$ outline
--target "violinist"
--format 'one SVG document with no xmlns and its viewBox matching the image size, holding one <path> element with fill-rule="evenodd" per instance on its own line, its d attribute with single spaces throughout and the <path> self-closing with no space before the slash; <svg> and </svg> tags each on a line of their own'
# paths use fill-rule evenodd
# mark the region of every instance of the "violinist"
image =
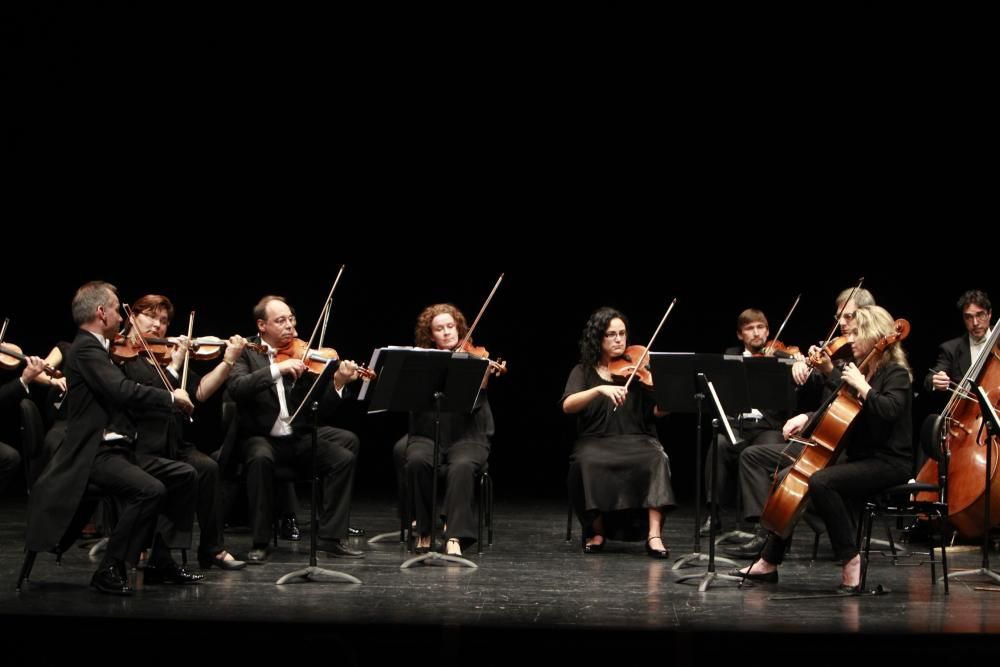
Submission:
<svg viewBox="0 0 1000 667">
<path fill-rule="evenodd" d="M 735 486 L 733 475 L 736 471 L 741 452 L 751 445 L 784 443 L 781 433 L 781 426 L 789 416 L 785 411 L 764 411 L 753 409 L 746 413 L 729 417 L 734 430 L 741 439 L 732 446 L 724 434 L 719 434 L 715 442 L 710 445 L 706 461 L 712 461 L 712 447 L 718 448 L 718 467 L 715 478 L 719 486 L 719 503 L 725 505 L 726 497 Z M 737 319 L 736 337 L 742 345 L 726 349 L 725 354 L 749 357 L 763 354 L 768 346 L 769 326 L 765 314 L 758 309 L 750 308 L 741 312 Z M 720 508 L 712 504 L 711 470 L 709 465 L 705 466 L 705 487 L 710 511 L 701 530 L 703 535 L 709 535 L 709 521 L 716 522 L 716 530 L 721 530 Z"/>
<path fill-rule="evenodd" d="M 990 299 L 986 293 L 980 290 L 969 290 L 963 294 L 957 302 L 957 306 L 962 315 L 967 334 L 947 341 L 940 345 L 936 362 L 928 372 L 924 380 L 924 386 L 928 391 L 939 392 L 946 392 L 962 379 L 972 364 L 978 357 L 986 346 L 986 342 L 992 332 L 991 323 L 992 312 Z"/>
<path fill-rule="evenodd" d="M 493 415 L 485 390 L 480 393 L 472 413 L 445 413 L 441 415 L 440 453 L 442 466 L 447 464 L 444 505 L 446 548 L 448 554 L 459 555 L 476 541 L 477 521 L 473 510 L 475 483 L 487 462 L 490 450 L 490 439 L 494 431 Z M 415 550 L 420 554 L 431 549 L 430 538 L 433 501 L 432 495 L 434 432 L 434 412 L 415 412 L 410 414 L 410 425 L 402 452 L 404 476 L 409 494 L 406 504 L 416 520 Z M 428 306 L 417 317 L 414 333 L 416 347 L 453 351 L 469 332 L 465 315 L 452 304 L 442 303 Z"/>
<path fill-rule="evenodd" d="M 19 377 L 0 385 L 0 412 L 7 414 L 11 413 L 19 400 L 30 397 L 29 385 L 44 371 L 45 362 L 37 356 L 25 356 L 25 366 Z M 18 468 L 21 464 L 21 457 L 18 450 L 0 441 L 0 494 L 5 489 L 11 478 L 15 475 Z"/>
<path fill-rule="evenodd" d="M 838 561 L 842 564 L 839 592 L 852 595 L 859 592 L 861 564 L 854 521 L 857 505 L 873 494 L 905 481 L 910 477 L 912 462 L 912 426 L 911 422 L 912 374 L 905 354 L 899 342 L 891 343 L 879 353 L 875 344 L 896 332 L 894 320 L 886 310 L 877 306 L 863 306 L 855 311 L 852 325 L 854 329 L 848 336 L 853 346 L 853 360 L 844 367 L 841 375 L 844 385 L 861 404 L 861 410 L 849 431 L 843 437 L 847 461 L 816 471 L 809 479 L 809 496 L 813 508 L 824 520 Z M 760 558 L 751 565 L 732 573 L 752 580 L 776 582 L 778 578 L 777 566 L 781 563 L 787 542 L 773 533 L 769 533 Z M 784 428 L 786 435 L 797 435 L 808 416 L 802 415 L 789 421 Z M 872 352 L 863 371 L 858 367 Z"/>
<path fill-rule="evenodd" d="M 864 288 L 846 288 L 838 296 L 836 300 L 837 317 L 840 334 L 846 337 L 854 328 L 854 314 L 859 307 L 875 305 L 876 301 L 870 291 Z M 799 385 L 804 385 L 811 375 L 816 382 L 823 383 L 832 371 L 834 363 L 822 358 L 825 353 L 817 346 L 811 346 L 808 355 L 814 358 L 818 355 L 821 363 L 812 367 L 803 360 L 797 361 L 792 368 L 793 380 Z M 813 367 L 820 371 L 820 376 L 811 372 Z"/>
<path fill-rule="evenodd" d="M 246 347 L 237 359 L 229 380 L 229 393 L 237 405 L 239 431 L 245 463 L 253 544 L 247 558 L 251 563 L 266 562 L 274 512 L 273 502 L 274 466 L 284 464 L 294 465 L 306 477 L 311 469 L 311 433 L 308 427 L 289 422 L 311 386 L 306 363 L 287 353 L 297 336 L 295 315 L 283 297 L 270 295 L 259 300 L 253 311 L 259 335 L 249 341 L 264 346 L 263 352 Z M 360 558 L 364 553 L 347 548 L 341 540 L 348 537 L 348 521 L 355 464 L 356 436 L 348 431 L 325 426 L 317 430 L 317 467 L 322 479 L 322 507 L 318 508 L 320 548 L 332 556 Z M 358 377 L 358 367 L 352 362 L 344 360 L 339 363 L 330 387 L 317 387 L 321 416 L 325 419 L 335 407 L 345 386 Z"/>
<path fill-rule="evenodd" d="M 134 464 L 135 427 L 128 410 L 141 407 L 170 413 L 175 405 L 188 413 L 194 407 L 184 390 L 146 387 L 128 379 L 109 359 L 107 348 L 122 321 L 116 288 L 107 282 L 89 282 L 77 290 L 72 302 L 73 317 L 80 329 L 66 358 L 65 373 L 67 380 L 68 421 L 65 439 L 33 487 L 29 500 L 26 549 L 41 552 L 64 549 L 88 516 L 79 509 L 89 486 L 117 499 L 120 510 L 101 563 L 90 583 L 99 592 L 121 595 L 131 594 L 125 570 L 126 562 L 135 564 L 157 531 L 150 562 L 156 565 L 165 564 L 169 556 L 162 536 L 156 529 L 156 517 L 166 499 L 165 484 Z M 173 463 L 178 473 L 176 489 L 180 495 L 194 493 L 195 473 L 187 464 Z"/>
<path fill-rule="evenodd" d="M 773 443 L 760 442 L 745 448 L 740 455 L 739 466 L 739 488 L 743 503 L 744 519 L 750 523 L 757 523 L 768 497 L 773 481 L 774 473 L 797 459 L 804 445 L 788 438 L 796 433 L 807 420 L 801 415 L 782 426 L 782 439 Z M 840 370 L 828 354 L 817 346 L 812 346 L 809 351 L 810 356 L 819 362 L 813 367 L 799 359 L 792 367 L 793 380 L 800 385 L 807 383 L 819 393 L 813 399 L 818 405 L 840 385 Z M 863 288 L 849 288 L 842 291 L 836 299 L 837 325 L 841 335 L 848 336 L 855 331 L 855 313 L 860 306 L 875 306 L 874 298 L 870 291 Z M 760 527 L 755 536 L 743 545 L 725 548 L 728 554 L 733 555 L 753 556 L 759 553 L 765 542 L 768 533 Z M 799 406 L 807 400 L 799 395 Z M 820 372 L 813 373 L 814 368 Z"/>
<path fill-rule="evenodd" d="M 582 528 L 584 554 L 602 552 L 608 539 L 621 533 L 624 539 L 645 539 L 645 551 L 651 558 L 666 559 L 670 550 L 661 538 L 663 514 L 676 505 L 670 477 L 669 459 L 657 437 L 654 418 L 666 414 L 656 406 L 652 391 L 635 381 L 627 389 L 613 378 L 611 368 L 625 356 L 628 334 L 626 315 L 610 307 L 601 307 L 592 314 L 585 326 L 579 343 L 580 361 L 570 372 L 561 401 L 564 413 L 577 415 L 577 437 L 571 457 L 568 484 L 572 504 Z M 625 531 L 633 521 L 649 526 L 637 536 Z"/>
<path fill-rule="evenodd" d="M 158 478 L 165 463 L 179 461 L 192 467 L 197 475 L 197 493 L 190 498 L 200 526 L 198 553 L 199 563 L 203 569 L 213 565 L 225 570 L 236 570 L 245 567 L 245 562 L 237 560 L 224 548 L 221 488 L 219 466 L 215 460 L 199 451 L 197 447 L 184 439 L 183 427 L 189 420 L 181 413 L 166 415 L 158 411 L 141 410 L 134 413 L 138 433 L 136 452 L 139 465 Z M 174 307 L 169 298 L 151 293 L 135 301 L 132 308 L 137 329 L 129 334 L 154 339 L 163 339 L 174 317 Z M 229 338 L 225 353 L 212 370 L 203 376 L 190 369 L 189 384 L 195 388 L 193 392 L 195 405 L 203 404 L 224 384 L 246 342 L 240 335 Z M 121 366 L 127 377 L 145 386 L 162 387 L 163 383 L 148 356 L 140 353 L 121 362 Z M 182 335 L 164 358 L 166 375 L 172 387 L 180 387 L 187 337 Z"/>
</svg>

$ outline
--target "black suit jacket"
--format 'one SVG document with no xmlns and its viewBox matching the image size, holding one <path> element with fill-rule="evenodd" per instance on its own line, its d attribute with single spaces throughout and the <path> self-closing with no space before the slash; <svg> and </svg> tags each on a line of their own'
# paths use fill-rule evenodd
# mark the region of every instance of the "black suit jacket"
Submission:
<svg viewBox="0 0 1000 667">
<path fill-rule="evenodd" d="M 172 408 L 172 397 L 166 390 L 143 386 L 129 379 L 112 362 L 103 346 L 93 334 L 82 330 L 77 334 L 65 363 L 65 372 L 68 384 L 67 397 L 67 428 L 64 440 L 34 486 L 29 501 L 26 544 L 28 549 L 41 552 L 54 550 L 70 525 L 86 489 L 92 466 L 106 429 L 131 437 L 135 434 L 135 427 L 127 412 L 129 408 L 144 406 L 161 409 L 168 414 Z"/>
<path fill-rule="evenodd" d="M 933 391 L 932 377 L 936 371 L 945 370 L 952 382 L 958 383 L 968 370 L 971 365 L 971 349 L 968 334 L 958 338 L 952 339 L 940 344 L 937 360 L 932 368 L 928 372 L 924 380 L 924 386 L 927 391 Z"/>
<path fill-rule="evenodd" d="M 253 436 L 268 436 L 280 412 L 277 386 L 271 375 L 269 357 L 246 347 L 232 369 L 228 381 L 228 394 L 238 407 L 238 440 Z M 290 416 L 305 397 L 315 378 L 313 374 L 306 374 L 296 381 L 290 393 L 288 407 Z M 320 402 L 320 416 L 324 421 L 329 419 L 341 398 L 327 386 L 316 388 Z M 297 432 L 303 426 L 307 426 L 306 421 L 298 421 L 293 427 Z M 293 380 L 287 375 L 281 378 L 286 385 Z M 259 336 L 254 336 L 249 341 L 260 344 Z"/>
</svg>

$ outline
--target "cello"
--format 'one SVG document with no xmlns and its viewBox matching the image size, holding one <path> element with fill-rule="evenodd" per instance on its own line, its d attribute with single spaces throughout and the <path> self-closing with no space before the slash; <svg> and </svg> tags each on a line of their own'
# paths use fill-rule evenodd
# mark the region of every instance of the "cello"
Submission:
<svg viewBox="0 0 1000 667">
<path fill-rule="evenodd" d="M 993 404 L 997 405 L 1000 398 L 1000 350 L 998 346 L 999 326 L 995 326 L 980 356 L 970 367 L 960 382 L 952 388 L 952 394 L 942 414 L 942 437 L 950 458 L 947 474 L 948 494 L 947 500 L 949 521 L 959 534 L 967 538 L 979 537 L 983 535 L 985 504 L 986 454 L 978 440 L 983 421 L 978 399 L 965 389 L 971 381 L 983 387 Z M 1000 465 L 1000 443 L 997 438 L 987 437 L 991 448 L 990 493 L 990 514 L 994 526 L 1000 519 L 1000 485 L 993 483 Z M 935 484 L 938 479 L 938 464 L 930 458 L 917 475 L 917 481 Z M 918 502 L 934 495 L 925 493 L 916 495 Z"/>
<path fill-rule="evenodd" d="M 782 481 L 773 488 L 760 517 L 761 525 L 784 539 L 789 536 L 799 515 L 804 510 L 811 476 L 834 463 L 842 450 L 844 440 L 863 405 L 846 382 L 842 381 L 838 389 L 811 418 L 804 428 L 802 439 L 792 438 L 806 446 Z M 906 320 L 896 319 L 894 333 L 882 337 L 857 367 L 864 373 L 870 361 L 889 346 L 907 338 L 911 327 Z"/>
</svg>

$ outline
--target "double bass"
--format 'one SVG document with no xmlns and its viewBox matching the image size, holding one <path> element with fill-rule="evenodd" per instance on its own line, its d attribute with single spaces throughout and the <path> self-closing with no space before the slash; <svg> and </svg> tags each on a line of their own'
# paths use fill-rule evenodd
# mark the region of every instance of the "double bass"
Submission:
<svg viewBox="0 0 1000 667">
<path fill-rule="evenodd" d="M 983 419 L 977 398 L 967 391 L 970 380 L 983 387 L 994 407 L 1000 402 L 1000 350 L 998 346 L 999 326 L 994 326 L 993 332 L 979 356 L 956 387 L 952 389 L 952 395 L 942 414 L 944 446 L 949 453 L 947 485 L 948 519 L 961 536 L 968 538 L 983 536 L 984 523 L 986 479 L 986 453 L 980 442 L 980 430 L 983 426 Z M 992 447 L 990 477 L 990 515 L 994 526 L 1000 520 L 1000 485 L 994 482 L 1000 463 L 1000 443 L 997 438 L 989 438 L 984 429 L 982 438 L 988 439 L 988 446 Z M 938 480 L 938 466 L 936 461 L 929 459 L 916 477 L 918 481 L 936 484 Z M 933 499 L 933 494 L 924 493 L 917 496 L 917 500 Z"/>
<path fill-rule="evenodd" d="M 812 417 L 803 429 L 803 438 L 798 440 L 806 446 L 783 480 L 773 488 L 760 518 L 761 525 L 783 538 L 788 538 L 798 517 L 804 509 L 811 476 L 834 463 L 842 450 L 842 443 L 863 405 L 846 382 L 842 381 L 838 389 Z M 896 319 L 894 333 L 882 337 L 857 367 L 864 373 L 876 352 L 881 352 L 889 346 L 906 338 L 911 330 L 907 320 Z"/>
</svg>

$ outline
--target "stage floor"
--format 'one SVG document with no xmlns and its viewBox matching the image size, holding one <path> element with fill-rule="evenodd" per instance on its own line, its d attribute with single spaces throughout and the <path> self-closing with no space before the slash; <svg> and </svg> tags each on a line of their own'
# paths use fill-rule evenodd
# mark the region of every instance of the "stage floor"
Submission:
<svg viewBox="0 0 1000 667">
<path fill-rule="evenodd" d="M 575 522 L 572 542 L 565 541 L 566 507 L 558 502 L 497 502 L 495 543 L 477 556 L 474 548 L 467 554 L 479 569 L 448 566 L 399 569 L 410 555 L 396 539 L 370 546 L 363 537 L 352 540 L 352 546 L 366 551 L 364 560 L 330 558 L 320 551 L 319 565 L 359 577 L 363 584 L 321 583 L 274 585 L 280 576 L 308 564 L 308 528 L 302 516 L 303 541 L 281 542 L 268 563 L 232 573 L 211 569 L 202 583 L 190 586 L 148 586 L 126 598 L 97 594 L 87 586 L 95 566 L 84 549 L 73 548 L 58 567 L 52 555 L 39 555 L 29 584 L 17 595 L 13 588 L 21 561 L 25 499 L 7 498 L 0 507 L 0 628 L 27 657 L 39 649 L 28 635 L 42 629 L 59 640 L 41 647 L 51 655 L 73 655 L 95 635 L 95 647 L 102 646 L 108 627 L 125 646 L 176 636 L 179 640 L 149 648 L 155 661 L 188 653 L 188 640 L 206 646 L 198 654 L 250 659 L 263 655 L 297 655 L 305 641 L 335 644 L 349 665 L 365 661 L 370 651 L 428 649 L 427 657 L 478 657 L 488 662 L 508 662 L 536 646 L 562 657 L 585 660 L 606 650 L 629 651 L 629 645 L 668 652 L 677 663 L 702 662 L 700 658 L 738 656 L 768 633 L 774 641 L 815 648 L 823 655 L 850 654 L 860 646 L 870 652 L 932 654 L 960 644 L 963 651 L 990 650 L 1000 625 L 1000 594 L 979 587 L 1000 588 L 980 577 L 952 580 L 950 596 L 940 583 L 932 587 L 928 565 L 907 550 L 895 567 L 889 557 L 873 556 L 866 588 L 882 587 L 884 594 L 847 597 L 786 598 L 831 593 L 840 580 L 826 537 L 821 538 L 818 560 L 811 562 L 812 531 L 802 524 L 777 584 L 737 585 L 723 581 L 700 593 L 696 582 L 681 585 L 676 579 L 697 569 L 672 570 L 674 559 L 692 550 L 694 518 L 690 507 L 668 515 L 666 530 L 672 560 L 658 562 L 645 555 L 643 543 L 610 542 L 601 555 L 583 555 Z M 366 529 L 368 536 L 396 528 L 393 499 L 356 500 L 351 523 Z M 980 566 L 980 550 L 971 544 L 948 549 L 951 571 Z M 226 534 L 230 549 L 243 553 L 249 546 L 249 534 L 236 531 Z"/>
</svg>

